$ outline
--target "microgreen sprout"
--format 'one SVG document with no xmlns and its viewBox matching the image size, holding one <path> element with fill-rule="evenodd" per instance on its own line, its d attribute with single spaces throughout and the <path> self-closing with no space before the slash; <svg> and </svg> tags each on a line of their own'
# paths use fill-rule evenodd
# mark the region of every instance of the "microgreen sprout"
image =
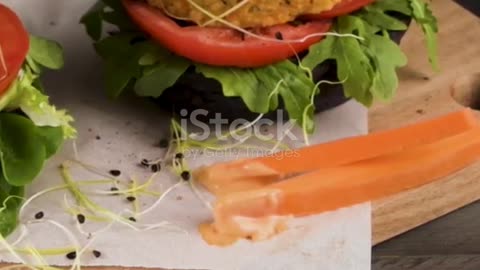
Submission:
<svg viewBox="0 0 480 270">
<path fill-rule="evenodd" d="M 244 0 L 234 5 L 234 6 L 218 16 L 217 18 L 218 18 L 222 19 L 231 14 L 242 7 L 250 1 L 251 0 Z M 215 22 L 216 20 L 217 19 L 213 18 L 208 21 L 204 23 L 199 25 L 200 26 L 204 27 L 210 24 Z"/>
<path fill-rule="evenodd" d="M 13 195 L 8 196 L 4 201 L 3 200 L 2 207 L 0 209 L 0 213 L 6 210 L 7 209 L 7 205 L 8 201 L 13 200 L 11 199 L 15 199 L 24 200 L 24 198 L 19 196 Z"/>
<path fill-rule="evenodd" d="M 81 161 L 76 159 L 72 159 L 74 160 L 68 160 L 63 164 L 74 163 L 78 165 L 88 171 L 111 180 L 118 180 L 117 178 L 113 176 L 103 172 L 94 166 Z"/>
<path fill-rule="evenodd" d="M 0 245 L 2 245 L 15 259 L 24 265 L 28 265 L 28 264 L 15 250 L 13 246 L 8 243 L 4 237 L 0 234 Z"/>
<path fill-rule="evenodd" d="M 132 224 L 132 220 L 127 217 L 122 216 L 122 213 L 114 213 L 107 209 L 97 204 L 92 201 L 82 192 L 77 184 L 73 179 L 69 171 L 68 162 L 63 164 L 60 168 L 62 177 L 66 184 L 67 188 L 73 196 L 79 205 L 92 213 L 99 216 L 104 217 L 113 222 L 117 222 L 130 228 L 135 231 L 144 231 L 149 230 L 153 228 L 167 228 L 166 223 L 165 222 L 161 222 L 155 225 L 156 226 L 148 225 L 147 227 L 143 226 L 136 226 Z M 133 212 L 130 210 L 126 209 L 122 212 Z M 137 187 L 132 190 L 135 190 L 139 187 Z M 160 201 L 162 200 L 158 200 L 157 203 Z"/>
<path fill-rule="evenodd" d="M 1 44 L 0 45 L 0 66 L 2 69 L 0 71 L 2 71 L 2 73 L 0 73 L 0 81 L 4 80 L 8 75 L 8 70 L 5 59 L 3 51 Z"/>
<path fill-rule="evenodd" d="M 67 247 L 65 248 L 60 248 L 44 249 L 38 250 L 40 249 L 35 249 L 36 253 L 42 256 L 60 256 L 74 251 L 76 247 Z M 32 251 L 32 247 L 27 247 L 29 248 L 15 248 L 15 251 L 20 254 L 30 255 Z"/>
<path fill-rule="evenodd" d="M 131 192 L 131 196 L 128 197 L 134 198 L 132 202 L 133 202 L 133 207 L 135 215 L 140 211 L 140 207 L 139 202 L 137 199 L 138 197 L 137 190 L 136 190 L 138 185 L 137 183 L 137 179 L 134 177 L 132 177 L 131 185 L 131 189 L 134 190 Z M 152 177 L 151 179 L 153 179 Z"/>
<path fill-rule="evenodd" d="M 320 89 L 320 85 L 324 84 L 328 84 L 332 85 L 341 84 L 345 83 L 347 79 L 338 82 L 334 82 L 326 80 L 322 80 L 317 83 L 312 91 L 312 93 L 310 97 L 310 102 L 308 106 L 304 109 L 303 114 L 303 118 L 306 119 L 308 114 L 309 110 L 314 110 L 315 104 L 315 96 L 321 91 Z M 307 125 L 308 121 L 303 121 L 303 125 L 302 127 L 305 145 L 310 145 L 310 144 Z"/>
<path fill-rule="evenodd" d="M 11 246 L 16 246 L 23 241 L 28 234 L 28 232 L 25 225 L 24 224 L 20 224 L 19 227 L 20 233 L 16 240 L 11 243 Z M 1 210 L 0 212 L 1 214 Z"/>
<path fill-rule="evenodd" d="M 72 265 L 70 269 L 72 270 L 75 269 L 80 269 L 80 246 L 78 241 L 74 234 L 67 228 L 63 225 L 59 223 L 56 221 L 48 219 L 46 219 L 42 221 L 30 221 L 26 223 L 28 224 L 32 224 L 49 223 L 49 224 L 54 226 L 61 230 L 66 236 L 70 242 L 72 247 L 74 247 L 74 251 L 69 251 L 71 252 L 69 253 L 74 252 L 79 255 L 74 259 L 74 263 Z"/>
<path fill-rule="evenodd" d="M 136 216 L 139 217 L 143 216 L 147 214 L 156 208 L 166 197 L 170 193 L 177 188 L 184 184 L 183 182 L 178 182 L 163 192 L 159 198 L 149 207 L 146 209 L 140 212 L 136 213 Z"/>
<path fill-rule="evenodd" d="M 122 195 L 134 193 L 144 190 L 145 190 L 152 185 L 157 174 L 153 174 L 144 184 L 138 185 L 133 186 L 127 189 L 120 189 L 117 187 L 113 187 L 108 191 L 96 190 L 93 192 L 97 194 L 112 195 Z"/>
<path fill-rule="evenodd" d="M 248 36 L 265 41 L 271 42 L 294 43 L 302 43 L 312 38 L 328 36 L 347 37 L 356 38 L 354 39 L 363 40 L 363 38 L 357 35 L 351 34 L 342 34 L 334 32 L 328 32 L 316 33 L 308 35 L 300 39 L 286 40 L 288 39 L 280 40 L 278 39 L 260 35 L 258 35 L 242 28 L 219 17 L 199 5 L 199 4 L 192 0 L 187 0 L 192 6 L 202 13 L 206 15 L 215 21 L 223 24 Z"/>
<path fill-rule="evenodd" d="M 60 186 L 55 186 L 36 193 L 27 199 L 24 203 L 19 210 L 19 217 L 22 217 L 22 215 L 25 210 L 30 203 L 39 197 L 40 197 L 48 193 L 65 189 L 68 186 L 64 185 L 58 185 Z"/>
</svg>

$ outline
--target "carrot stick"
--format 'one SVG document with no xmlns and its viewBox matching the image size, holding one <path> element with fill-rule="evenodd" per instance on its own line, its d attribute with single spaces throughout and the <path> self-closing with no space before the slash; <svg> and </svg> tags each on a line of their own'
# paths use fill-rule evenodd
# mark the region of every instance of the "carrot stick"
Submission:
<svg viewBox="0 0 480 270">
<path fill-rule="evenodd" d="M 302 149 L 278 153 L 273 156 L 241 160 L 232 162 L 216 164 L 209 167 L 201 168 L 193 173 L 195 178 L 213 193 L 219 195 L 229 192 L 246 190 L 251 186 L 259 187 L 260 185 L 271 184 L 289 175 L 342 165 L 392 153 L 399 152 L 416 146 L 430 143 L 458 134 L 478 126 L 479 123 L 470 109 L 465 109 L 433 119 L 395 129 L 373 133 L 368 135 L 348 138 L 303 148 Z M 246 185 L 232 184 L 239 181 Z M 248 181 L 254 181 L 249 186 Z"/>
<path fill-rule="evenodd" d="M 480 160 L 480 126 L 463 133 L 439 141 L 400 152 L 354 163 L 347 165 L 323 169 L 302 175 L 258 189 L 250 191 L 233 193 L 220 197 L 215 206 L 215 220 L 214 227 L 219 233 L 239 234 L 243 237 L 265 235 L 263 223 L 271 217 L 275 218 L 289 216 L 307 216 L 378 199 L 424 185 L 451 174 L 475 162 Z M 255 220 L 263 222 L 255 224 Z"/>
</svg>

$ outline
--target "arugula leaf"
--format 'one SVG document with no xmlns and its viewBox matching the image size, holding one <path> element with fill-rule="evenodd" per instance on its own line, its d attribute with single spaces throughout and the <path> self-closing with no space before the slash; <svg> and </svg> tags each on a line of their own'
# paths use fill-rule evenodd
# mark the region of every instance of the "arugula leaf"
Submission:
<svg viewBox="0 0 480 270">
<path fill-rule="evenodd" d="M 148 96 L 157 98 L 167 89 L 175 84 L 182 74 L 186 73 L 185 72 L 191 64 L 187 59 L 172 55 L 170 57 L 163 59 L 163 61 L 158 63 L 151 67 L 151 68 L 148 72 L 144 72 L 143 76 L 136 81 L 135 86 L 135 92 L 140 96 Z"/>
<path fill-rule="evenodd" d="M 363 20 L 371 25 L 383 30 L 387 30 L 402 31 L 406 30 L 409 27 L 405 23 L 391 16 L 386 14 L 384 10 L 374 7 L 367 7 L 357 15 L 363 19 Z"/>
<path fill-rule="evenodd" d="M 367 48 L 370 52 L 369 57 L 373 62 L 376 73 L 373 79 L 371 91 L 374 97 L 387 101 L 393 98 L 396 90 L 398 87 L 398 79 L 396 71 L 397 67 L 404 67 L 407 63 L 407 58 L 398 45 L 386 36 L 373 35 L 368 40 Z"/>
<path fill-rule="evenodd" d="M 39 173 L 43 167 L 46 157 L 46 152 L 45 147 L 40 143 L 39 145 L 36 127 L 32 121 L 25 117 L 11 113 L 0 113 L 0 160 L 3 176 L 7 183 L 13 186 L 23 186 L 30 183 Z"/>
<path fill-rule="evenodd" d="M 355 98 L 358 101 L 366 106 L 370 106 L 372 102 L 372 96 L 369 92 L 373 83 L 373 78 L 374 70 L 370 63 L 370 59 L 363 49 L 359 40 L 354 38 L 349 38 L 329 36 L 324 41 L 311 46 L 308 55 L 303 59 L 302 64 L 311 70 L 321 63 L 329 59 L 336 59 L 337 67 L 337 72 L 339 80 L 345 80 L 343 87 L 346 96 Z M 366 29 L 363 20 L 355 19 L 355 20 L 350 17 L 339 17 L 335 30 L 340 33 L 352 32 L 352 28 L 362 32 L 361 29 Z"/>
<path fill-rule="evenodd" d="M 121 3 L 121 1 L 117 0 L 100 0 L 84 15 L 83 15 L 80 21 L 85 27 L 88 34 L 93 40 L 98 41 L 101 39 L 103 30 L 103 21 L 104 21 L 117 26 L 120 30 L 127 31 L 135 30 L 136 28 L 134 24 L 130 21 Z"/>
<path fill-rule="evenodd" d="M 409 0 L 413 15 L 414 20 L 420 25 L 424 33 L 426 38 L 426 42 L 429 55 L 429 60 L 434 70 L 437 71 L 439 70 L 438 57 L 438 43 L 437 38 L 438 28 L 438 24 L 437 20 L 430 9 L 428 4 L 419 0 Z"/>
<path fill-rule="evenodd" d="M 106 6 L 102 1 L 98 1 L 86 14 L 82 16 L 80 22 L 84 25 L 86 30 L 88 34 L 93 40 L 98 41 L 102 37 L 103 25 L 103 20 L 102 15 L 103 11 L 106 7 Z"/>
<path fill-rule="evenodd" d="M 241 97 L 251 112 L 266 113 L 278 106 L 278 96 L 281 96 L 289 115 L 290 119 L 294 120 L 301 125 L 303 122 L 313 118 L 313 111 L 308 113 L 304 118 L 304 111 L 310 102 L 310 95 L 315 88 L 314 84 L 302 70 L 296 65 L 289 61 L 284 61 L 279 63 L 255 69 L 229 68 L 215 67 L 206 65 L 196 64 L 196 71 L 202 73 L 205 77 L 216 79 L 222 86 L 223 92 L 226 97 Z M 278 92 L 269 99 L 269 97 L 282 79 L 284 82 L 279 85 Z"/>
<path fill-rule="evenodd" d="M 217 67 L 199 64 L 196 64 L 196 68 L 197 72 L 202 73 L 205 77 L 215 79 L 222 85 L 223 93 L 226 97 L 241 97 L 250 111 L 258 113 L 268 113 L 270 106 L 268 99 L 269 94 L 273 91 L 275 86 L 271 87 L 267 87 L 263 83 L 259 81 L 253 69 L 227 68 Z"/>
<path fill-rule="evenodd" d="M 110 97 L 116 98 L 123 92 L 129 83 L 131 81 L 142 76 L 142 66 L 139 65 L 139 60 L 146 54 L 151 52 L 151 47 L 137 44 L 132 44 L 132 40 L 139 38 L 138 34 L 129 34 L 120 34 L 108 37 L 95 44 L 95 48 L 98 53 L 106 61 L 105 70 L 105 87 Z"/>
<path fill-rule="evenodd" d="M 374 3 L 366 7 L 365 8 L 366 12 L 372 9 L 384 11 L 393 11 L 401 13 L 405 15 L 407 15 L 411 16 L 412 14 L 412 10 L 411 10 L 409 2 L 404 0 L 376 0 Z"/>
<path fill-rule="evenodd" d="M 50 69 L 58 69 L 62 68 L 64 64 L 64 60 L 62 48 L 58 43 L 31 35 L 30 36 L 30 45 L 28 55 L 29 58 L 42 66 L 46 67 Z M 38 66 L 32 69 L 37 73 L 40 73 Z"/>
<path fill-rule="evenodd" d="M 313 117 L 312 94 L 317 92 L 308 76 L 293 63 L 286 61 L 265 67 L 252 69 L 245 69 L 226 67 L 216 67 L 194 63 L 172 54 L 160 46 L 148 40 L 148 37 L 130 25 L 131 21 L 118 0 L 100 0 L 101 4 L 97 4 L 82 20 L 89 33 L 97 42 L 95 47 L 106 63 L 106 88 L 110 96 L 117 97 L 125 90 L 134 90 L 138 96 L 160 97 L 165 89 L 171 86 L 193 65 L 198 72 L 219 82 L 226 97 L 241 97 L 251 112 L 264 113 L 276 109 L 281 97 L 291 118 L 296 119 L 309 130 L 313 130 L 313 124 L 305 122 Z M 346 80 L 343 84 L 345 95 L 353 98 L 366 106 L 370 106 L 375 98 L 385 100 L 392 98 L 398 86 L 396 69 L 406 64 L 406 58 L 398 46 L 385 33 L 390 30 L 397 31 L 407 30 L 407 26 L 404 22 L 392 16 L 392 11 L 416 18 L 417 22 L 421 23 L 426 34 L 431 54 L 432 64 L 436 63 L 433 52 L 437 50 L 433 32 L 436 33 L 436 22 L 427 6 L 418 0 L 378 0 L 353 14 L 337 18 L 333 29 L 338 33 L 359 35 L 361 39 L 346 37 L 329 36 L 319 43 L 312 46 L 302 61 L 303 66 L 311 69 L 330 59 L 336 60 L 338 80 Z M 116 25 L 120 31 L 102 39 L 98 37 L 102 30 L 102 21 Z M 278 82 L 283 79 L 284 83 L 272 94 Z"/>
</svg>

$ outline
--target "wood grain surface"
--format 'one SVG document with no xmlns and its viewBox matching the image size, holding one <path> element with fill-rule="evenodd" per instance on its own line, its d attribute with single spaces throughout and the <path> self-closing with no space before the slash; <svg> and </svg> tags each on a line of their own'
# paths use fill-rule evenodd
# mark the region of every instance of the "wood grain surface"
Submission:
<svg viewBox="0 0 480 270">
<path fill-rule="evenodd" d="M 480 65 L 480 20 L 450 0 L 437 0 L 432 3 L 434 12 L 439 19 L 440 29 L 439 41 L 440 47 L 441 71 L 437 74 L 433 72 L 426 59 L 425 47 L 418 27 L 413 26 L 405 37 L 402 46 L 409 56 L 409 65 L 400 71 L 401 83 L 395 99 L 391 104 L 377 104 L 369 113 L 371 131 L 395 127 L 444 114 L 463 107 L 452 98 L 452 92 L 467 102 L 472 99 L 470 95 L 460 95 L 466 90 L 470 91 L 477 85 L 480 89 L 480 84 L 468 83 L 474 80 L 479 83 Z M 480 199 L 480 164 L 476 164 L 451 176 L 421 188 L 374 202 L 373 221 L 373 239 L 375 244 L 379 243 L 446 214 L 454 210 Z"/>
<path fill-rule="evenodd" d="M 370 112 L 370 127 L 372 131 L 395 127 L 440 115 L 462 107 L 451 98 L 452 85 L 459 80 L 468 81 L 475 72 L 480 72 L 480 20 L 450 0 L 436 0 L 432 2 L 435 15 L 439 18 L 440 28 L 440 46 L 441 72 L 435 74 L 430 67 L 426 57 L 427 53 L 418 27 L 412 26 L 401 45 L 409 57 L 409 65 L 400 71 L 401 83 L 395 100 L 387 104 L 377 104 Z M 480 269 L 480 202 L 467 207 L 462 211 L 453 213 L 447 218 L 437 220 L 426 226 L 418 228 L 409 234 L 387 242 L 374 248 L 373 268 L 377 270 L 418 269 Z M 480 162 L 451 176 L 421 188 L 393 196 L 373 203 L 373 243 L 378 244 L 445 215 L 480 199 Z M 118 270 L 119 268 L 106 268 L 88 268 L 91 269 Z M 464 244 L 472 241 L 478 245 L 474 246 Z M 470 96 L 464 95 L 468 102 Z M 419 233 L 424 239 L 418 239 Z"/>
<path fill-rule="evenodd" d="M 373 270 L 397 270 L 402 269 L 425 270 L 429 269 L 442 270 L 452 269 L 473 270 L 480 270 L 480 201 L 452 213 L 452 211 L 480 199 L 480 163 L 474 165 L 449 177 L 418 189 L 385 199 L 374 203 L 373 221 L 374 243 L 390 240 L 373 248 Z M 409 66 L 400 71 L 401 83 L 397 96 L 393 103 L 376 105 L 370 112 L 370 130 L 376 130 L 394 127 L 398 125 L 436 116 L 453 110 L 461 106 L 452 98 L 452 94 L 463 104 L 470 104 L 479 107 L 478 96 L 471 93 L 480 93 L 480 19 L 449 0 L 437 0 L 433 2 L 434 11 L 440 20 L 440 50 L 442 70 L 439 74 L 433 74 L 423 56 L 425 51 L 418 36 L 420 30 L 414 26 L 409 32 L 402 45 L 408 53 L 410 61 Z M 435 219 L 437 220 L 413 230 L 409 230 Z M 409 232 L 398 237 L 390 238 L 407 231 Z M 446 217 L 436 219 L 449 213 Z"/>
</svg>

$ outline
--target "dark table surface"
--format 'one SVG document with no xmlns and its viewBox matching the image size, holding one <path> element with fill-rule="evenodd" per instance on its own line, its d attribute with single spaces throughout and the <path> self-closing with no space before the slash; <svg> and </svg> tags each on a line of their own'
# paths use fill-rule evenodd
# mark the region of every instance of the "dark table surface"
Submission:
<svg viewBox="0 0 480 270">
<path fill-rule="evenodd" d="M 480 0 L 456 0 L 456 2 L 460 4 L 478 16 L 480 16 Z"/>
<path fill-rule="evenodd" d="M 417 270 L 480 270 L 480 201 L 430 223 L 399 236 L 377 246 L 373 248 L 372 270 L 398 270 L 402 269 Z M 480 0 L 458 0 L 457 2 L 478 16 L 480 16 Z M 451 1 L 449 0 L 433 0 L 436 1 Z"/>
</svg>

